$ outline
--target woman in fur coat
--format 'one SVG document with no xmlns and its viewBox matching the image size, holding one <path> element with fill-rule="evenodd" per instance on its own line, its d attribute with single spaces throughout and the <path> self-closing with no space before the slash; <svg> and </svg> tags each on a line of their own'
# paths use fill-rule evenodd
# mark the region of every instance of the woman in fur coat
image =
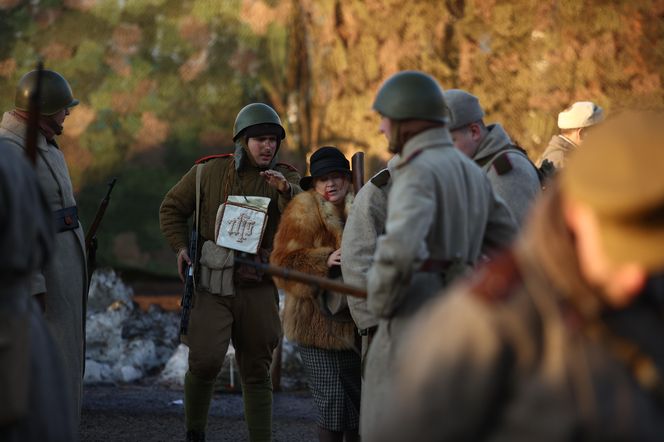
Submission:
<svg viewBox="0 0 664 442">
<path fill-rule="evenodd" d="M 308 377 L 310 390 L 319 413 L 318 424 L 320 441 L 358 441 L 361 372 L 360 356 L 354 351 L 355 327 L 352 320 L 329 316 L 320 309 L 317 287 L 289 280 L 275 278 L 276 285 L 286 292 L 283 320 L 284 333 L 289 340 L 297 344 Z M 274 247 L 270 260 L 273 264 L 322 277 L 340 277 L 341 241 L 344 224 L 353 199 L 350 182 L 351 173 L 348 161 L 340 151 L 333 147 L 322 147 L 312 154 L 310 164 L 311 176 L 302 178 L 300 184 L 304 192 L 296 196 L 289 204 L 284 212 L 274 240 Z"/>
</svg>

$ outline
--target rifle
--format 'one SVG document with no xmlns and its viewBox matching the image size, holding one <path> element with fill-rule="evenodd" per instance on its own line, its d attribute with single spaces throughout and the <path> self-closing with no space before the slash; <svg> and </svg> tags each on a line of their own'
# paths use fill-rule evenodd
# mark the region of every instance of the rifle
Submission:
<svg viewBox="0 0 664 442">
<path fill-rule="evenodd" d="M 251 266 L 255 268 L 259 271 L 281 279 L 291 280 L 319 287 L 319 288 L 345 294 L 346 295 L 359 298 L 366 298 L 367 294 L 365 290 L 357 287 L 330 279 L 316 276 L 306 273 L 297 271 L 282 267 L 276 266 L 270 264 L 258 263 L 244 257 L 235 256 L 235 263 Z"/>
<path fill-rule="evenodd" d="M 110 200 L 110 195 L 117 180 L 114 176 L 108 184 L 108 190 L 105 196 L 102 200 L 99 206 L 92 224 L 85 237 L 85 242 L 88 265 L 88 284 L 90 281 L 91 277 L 96 265 L 96 259 L 97 241 L 96 234 L 99 227 L 104 216 L 105 212 Z"/>
<path fill-rule="evenodd" d="M 41 94 L 41 86 L 43 74 L 43 61 L 38 61 L 37 68 L 36 83 L 34 88 L 30 94 L 29 99 L 28 118 L 25 143 L 25 148 L 26 154 L 32 165 L 36 167 L 37 153 L 37 143 L 39 131 L 40 106 Z"/>
<path fill-rule="evenodd" d="M 198 235 L 195 225 L 192 229 L 189 244 L 189 248 L 188 253 L 192 264 L 186 264 L 185 275 L 185 284 L 183 293 L 180 304 L 182 308 L 180 322 L 180 335 L 187 335 L 190 312 L 193 306 L 194 284 L 194 266 L 197 260 L 198 240 Z"/>
<path fill-rule="evenodd" d="M 352 171 L 352 181 L 354 193 L 357 194 L 364 183 L 364 152 L 355 152 L 351 159 Z"/>
</svg>

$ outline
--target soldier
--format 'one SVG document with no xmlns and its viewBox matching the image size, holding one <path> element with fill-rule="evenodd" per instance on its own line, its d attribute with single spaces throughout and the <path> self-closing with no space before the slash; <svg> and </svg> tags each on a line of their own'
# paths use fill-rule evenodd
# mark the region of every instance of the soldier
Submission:
<svg viewBox="0 0 664 442">
<path fill-rule="evenodd" d="M 357 194 L 345 225 L 341 248 L 342 252 L 341 266 L 344 282 L 359 287 L 366 288 L 367 282 L 366 275 L 372 264 L 378 237 L 384 233 L 387 214 L 387 202 L 394 166 L 400 158 L 396 154 L 388 163 L 388 167 L 382 170 L 370 179 L 360 190 Z M 378 327 L 378 319 L 368 309 L 366 299 L 348 297 L 347 299 L 351 315 L 358 329 L 361 338 L 361 357 L 365 360 L 370 343 Z"/>
<path fill-rule="evenodd" d="M 476 96 L 457 88 L 444 91 L 444 96 L 451 113 L 450 132 L 455 146 L 478 164 L 487 175 L 495 193 L 505 201 L 520 226 L 529 208 L 541 188 L 537 171 L 524 150 L 514 144 L 500 124 L 485 125 L 483 118 L 485 114 Z"/>
<path fill-rule="evenodd" d="M 68 396 L 70 392 L 63 382 L 65 378 L 60 357 L 35 298 L 30 293 L 31 274 L 34 269 L 43 267 L 52 250 L 54 236 L 51 210 L 40 190 L 36 175 L 25 159 L 13 148 L 8 140 L 0 138 L 0 223 L 0 249 L 12 252 L 0 254 L 0 368 L 0 390 L 2 394 L 0 405 L 0 441 L 52 442 L 78 441 L 78 429 L 74 427 L 70 408 L 61 405 L 69 401 Z"/>
<path fill-rule="evenodd" d="M 45 317 L 62 356 L 68 385 L 71 390 L 71 401 L 67 405 L 78 429 L 80 414 L 83 375 L 85 359 L 85 315 L 88 287 L 84 234 L 77 215 L 77 207 L 65 158 L 54 137 L 63 131 L 63 123 L 70 112 L 70 108 L 78 104 L 66 79 L 56 72 L 44 69 L 41 84 L 40 109 L 36 172 L 41 188 L 51 209 L 56 231 L 52 257 L 50 261 L 34 273 L 30 289 L 42 307 Z M 0 127 L 0 136 L 7 144 L 24 154 L 29 98 L 37 83 L 37 71 L 31 71 L 20 79 L 16 92 L 14 110 L 4 113 Z"/>
<path fill-rule="evenodd" d="M 230 339 L 233 340 L 241 377 L 246 420 L 251 441 L 271 441 L 272 387 L 269 370 L 273 352 L 281 336 L 277 292 L 272 280 L 242 266 L 235 266 L 233 296 L 222 296 L 213 294 L 197 285 L 185 343 L 189 346 L 189 369 L 185 378 L 185 412 L 187 440 L 204 440 L 208 413 L 215 380 L 222 366 Z M 275 156 L 285 135 L 279 116 L 271 107 L 261 103 L 254 103 L 246 106 L 237 114 L 232 135 L 236 145 L 235 155 L 217 155 L 199 160 L 199 164 L 204 164 L 200 181 L 200 196 L 199 235 L 203 241 L 215 242 L 215 218 L 219 207 L 231 195 L 260 196 L 270 198 L 267 223 L 258 255 L 266 262 L 282 211 L 293 196 L 302 191 L 298 184 L 300 177 L 295 169 L 282 163 L 276 163 Z M 187 250 L 187 222 L 196 208 L 196 173 L 198 166 L 194 166 L 166 195 L 160 209 L 161 230 L 177 255 L 177 263 L 181 278 L 184 261 L 190 262 Z"/>
<path fill-rule="evenodd" d="M 553 136 L 538 162 L 539 167 L 546 160 L 550 161 L 556 169 L 562 169 L 565 165 L 568 155 L 574 151 L 582 142 L 587 132 L 587 129 L 603 121 L 604 117 L 603 109 L 599 106 L 592 102 L 586 101 L 574 103 L 563 111 L 558 114 L 558 126 L 560 133 Z"/>
<path fill-rule="evenodd" d="M 389 390 L 394 357 L 398 354 L 401 335 L 410 318 L 448 282 L 474 264 L 487 249 L 501 247 L 508 244 L 515 232 L 515 221 L 502 201 L 495 197 L 488 179 L 474 163 L 454 147 L 447 126 L 449 113 L 440 86 L 431 76 L 418 71 L 403 71 L 389 78 L 378 91 L 373 107 L 382 117 L 379 128 L 388 139 L 390 152 L 401 154 L 392 178 L 393 182 L 388 198 L 388 210 L 385 234 L 379 238 L 373 263 L 367 275 L 368 305 L 371 313 L 380 318 L 379 326 L 367 356 L 360 428 L 363 438 L 367 428 L 372 428 L 381 421 L 386 397 Z"/>
<path fill-rule="evenodd" d="M 521 237 L 511 250 L 439 300 L 421 317 L 408 340 L 411 345 L 399 364 L 399 375 L 393 393 L 399 405 L 390 412 L 383 428 L 373 427 L 368 441 L 511 440 L 661 440 L 664 429 L 664 355 L 661 344 L 664 337 L 664 180 L 660 179 L 664 163 L 664 115 L 631 114 L 618 118 L 591 134 L 560 176 L 560 182 L 537 203 Z"/>
</svg>

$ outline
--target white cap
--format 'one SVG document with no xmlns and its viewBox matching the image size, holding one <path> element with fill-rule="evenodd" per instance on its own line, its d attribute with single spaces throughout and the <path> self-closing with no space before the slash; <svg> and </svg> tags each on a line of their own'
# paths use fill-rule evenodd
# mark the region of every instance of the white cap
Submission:
<svg viewBox="0 0 664 442">
<path fill-rule="evenodd" d="M 586 127 L 594 125 L 600 122 L 604 119 L 603 110 L 601 107 L 592 102 L 586 101 L 574 103 L 563 111 L 558 114 L 558 127 L 561 129 L 573 129 Z"/>
</svg>

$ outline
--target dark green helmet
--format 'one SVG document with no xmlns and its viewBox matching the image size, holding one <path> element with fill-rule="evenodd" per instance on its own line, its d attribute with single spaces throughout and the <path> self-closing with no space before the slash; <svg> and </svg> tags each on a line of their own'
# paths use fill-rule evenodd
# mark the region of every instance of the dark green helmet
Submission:
<svg viewBox="0 0 664 442">
<path fill-rule="evenodd" d="M 69 108 L 78 105 L 80 101 L 74 98 L 70 85 L 63 76 L 56 72 L 48 70 L 43 70 L 42 72 L 39 109 L 41 115 L 53 115 L 65 108 Z M 29 110 L 30 95 L 36 87 L 37 77 L 37 71 L 34 70 L 24 75 L 20 80 L 16 89 L 15 104 L 16 109 L 27 111 Z"/>
<path fill-rule="evenodd" d="M 427 74 L 417 71 L 402 71 L 392 76 L 384 82 L 377 94 L 372 108 L 385 117 L 395 120 L 424 120 L 445 123 L 449 121 L 449 110 L 445 102 L 442 89 L 436 80 Z"/>
<path fill-rule="evenodd" d="M 242 133 L 252 126 L 262 125 L 266 125 L 267 128 L 272 129 L 280 140 L 285 139 L 285 132 L 280 119 L 276 111 L 269 106 L 263 103 L 253 103 L 246 106 L 239 111 L 234 124 L 233 135 L 233 140 L 236 141 Z"/>
</svg>

